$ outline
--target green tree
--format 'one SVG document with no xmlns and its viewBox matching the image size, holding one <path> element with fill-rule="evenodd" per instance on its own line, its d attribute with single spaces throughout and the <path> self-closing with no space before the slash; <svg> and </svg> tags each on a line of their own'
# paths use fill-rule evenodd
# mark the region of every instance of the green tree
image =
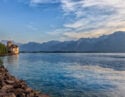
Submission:
<svg viewBox="0 0 125 97">
<path fill-rule="evenodd" d="M 0 55 L 8 54 L 7 53 L 7 48 L 4 44 L 0 43 Z"/>
</svg>

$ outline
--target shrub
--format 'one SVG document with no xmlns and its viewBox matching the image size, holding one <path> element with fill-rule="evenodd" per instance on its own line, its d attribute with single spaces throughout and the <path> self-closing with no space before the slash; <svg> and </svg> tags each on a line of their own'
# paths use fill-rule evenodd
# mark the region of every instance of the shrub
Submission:
<svg viewBox="0 0 125 97">
<path fill-rule="evenodd" d="M 7 53 L 7 48 L 4 44 L 0 43 L 0 55 L 8 54 Z"/>
</svg>

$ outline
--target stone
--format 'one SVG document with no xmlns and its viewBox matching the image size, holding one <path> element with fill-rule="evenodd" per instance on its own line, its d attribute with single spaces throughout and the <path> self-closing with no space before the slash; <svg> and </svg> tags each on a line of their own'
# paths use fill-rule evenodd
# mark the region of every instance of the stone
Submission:
<svg viewBox="0 0 125 97">
<path fill-rule="evenodd" d="M 46 95 L 44 95 L 38 92 L 33 90 L 32 88 L 28 87 L 28 86 L 25 82 L 25 81 L 17 79 L 13 76 L 9 74 L 8 70 L 6 69 L 2 66 L 0 66 L 0 97 L 50 97 Z"/>
<path fill-rule="evenodd" d="M 4 97 L 15 97 L 17 96 L 13 93 L 9 93 L 3 96 Z"/>
<path fill-rule="evenodd" d="M 14 87 L 11 85 L 5 85 L 0 89 L 5 90 L 12 89 Z"/>
<path fill-rule="evenodd" d="M 32 90 L 32 89 L 28 87 L 28 88 L 25 89 L 26 92 L 31 92 Z"/>
<path fill-rule="evenodd" d="M 16 82 L 12 80 L 6 80 L 5 83 L 10 84 L 14 84 Z"/>
</svg>

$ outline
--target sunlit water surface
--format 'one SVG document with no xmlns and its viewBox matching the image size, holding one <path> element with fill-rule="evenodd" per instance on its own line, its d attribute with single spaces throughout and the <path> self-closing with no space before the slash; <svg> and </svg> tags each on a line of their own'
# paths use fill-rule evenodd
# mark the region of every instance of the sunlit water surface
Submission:
<svg viewBox="0 0 125 97">
<path fill-rule="evenodd" d="M 12 75 L 16 76 L 17 78 L 25 80 L 28 84 L 31 87 L 35 89 L 51 96 L 52 97 L 125 97 L 125 54 L 121 54 L 117 53 L 116 54 L 108 53 L 107 54 L 101 53 L 95 54 L 97 53 L 54 53 L 47 53 L 40 53 L 36 54 L 30 53 L 32 54 L 21 54 L 17 56 L 10 56 L 2 57 L 4 64 Z"/>
</svg>

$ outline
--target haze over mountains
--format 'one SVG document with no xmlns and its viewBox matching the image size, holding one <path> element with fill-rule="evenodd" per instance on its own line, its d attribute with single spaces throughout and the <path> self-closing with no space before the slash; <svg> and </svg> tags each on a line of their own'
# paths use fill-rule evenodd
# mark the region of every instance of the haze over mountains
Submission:
<svg viewBox="0 0 125 97">
<path fill-rule="evenodd" d="M 89 52 L 125 52 L 125 32 L 121 31 L 120 31 L 113 33 L 114 34 L 100 36 L 99 38 L 82 38 L 76 41 L 66 41 L 62 42 L 58 41 L 51 41 L 40 44 L 40 43 L 31 42 L 26 44 L 20 45 L 20 51 L 32 52 L 35 51 L 72 51 Z"/>
</svg>

